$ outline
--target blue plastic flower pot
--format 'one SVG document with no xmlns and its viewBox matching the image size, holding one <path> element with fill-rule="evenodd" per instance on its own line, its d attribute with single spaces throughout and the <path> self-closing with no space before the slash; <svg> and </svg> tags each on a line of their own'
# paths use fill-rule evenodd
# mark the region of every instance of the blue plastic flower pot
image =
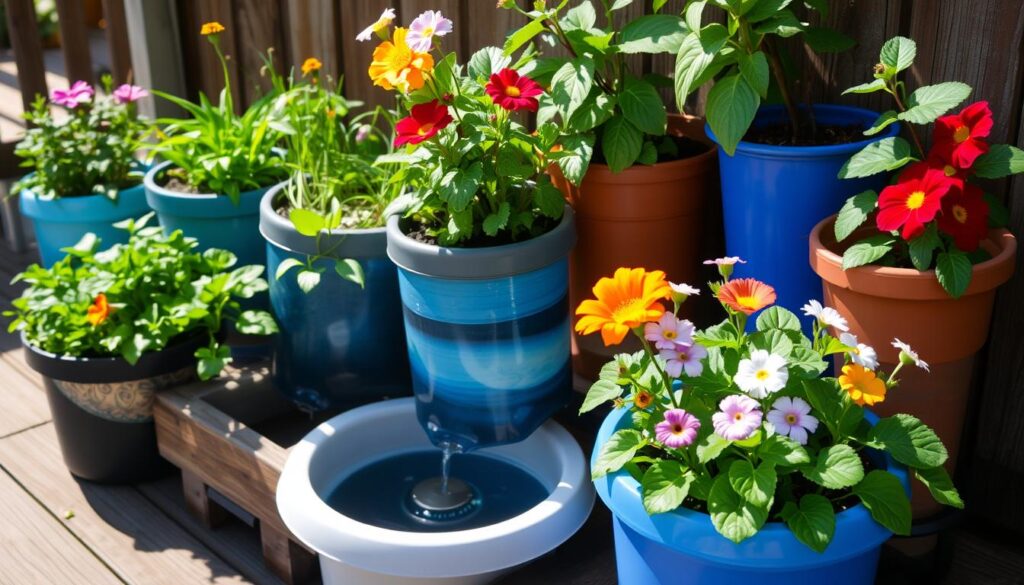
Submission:
<svg viewBox="0 0 1024 585">
<path fill-rule="evenodd" d="M 596 492 L 613 514 L 613 522 L 618 579 L 620 585 L 790 585 L 797 583 L 840 585 L 873 585 L 882 544 L 893 534 L 874 521 L 861 503 L 837 514 L 834 538 L 824 553 L 817 553 L 799 541 L 782 522 L 769 522 L 754 536 L 737 545 L 716 532 L 707 514 L 683 508 L 667 513 L 649 516 L 642 505 L 640 486 L 627 472 L 621 470 L 595 481 Z M 595 465 L 600 449 L 615 431 L 630 426 L 629 408 L 614 409 L 601 425 L 590 464 Z M 879 463 L 899 478 L 909 496 L 910 491 L 906 469 L 887 457 L 878 457 Z"/>
<path fill-rule="evenodd" d="M 61 249 L 73 246 L 87 233 L 94 233 L 100 238 L 102 247 L 107 248 L 115 244 L 127 242 L 129 232 L 113 227 L 113 224 L 127 219 L 141 217 L 150 211 L 143 184 L 119 191 L 117 200 L 113 201 L 101 194 L 44 200 L 29 190 L 23 190 L 20 194 L 20 212 L 32 221 L 42 265 L 49 267 L 66 256 Z"/>
<path fill-rule="evenodd" d="M 264 197 L 261 205 L 260 230 L 266 240 L 270 304 L 279 326 L 274 342 L 272 378 L 276 388 L 294 402 L 309 410 L 346 409 L 380 399 L 408 395 L 411 390 L 396 266 L 386 255 L 386 236 L 384 228 L 357 230 L 335 230 L 317 240 L 298 233 L 289 221 L 274 211 L 273 203 L 283 185 L 271 189 Z M 293 268 L 279 279 L 275 275 L 280 264 L 289 258 L 305 263 L 309 256 L 325 256 L 314 263 L 323 270 L 320 283 L 307 294 L 297 285 L 298 268 Z M 334 260 L 348 258 L 359 261 L 365 273 L 365 289 L 335 273 Z"/>
<path fill-rule="evenodd" d="M 727 254 L 745 259 L 749 264 L 737 266 L 736 276 L 754 276 L 776 288 L 779 305 L 795 312 L 810 299 L 821 298 L 821 282 L 808 263 L 807 242 L 812 229 L 822 219 L 836 213 L 850 196 L 871 189 L 879 190 L 886 184 L 887 174 L 862 179 L 846 180 L 838 178 L 838 172 L 850 156 L 872 142 L 899 134 L 899 124 L 892 124 L 876 137 L 852 143 L 823 146 L 778 146 L 741 141 L 732 157 L 721 151 L 719 157 Z M 866 109 L 832 105 L 815 105 L 814 111 L 818 124 L 870 127 L 879 114 Z M 787 114 L 781 106 L 766 106 L 759 109 L 754 126 L 788 122 Z M 718 142 L 708 126 L 705 130 L 711 139 Z"/>
<path fill-rule="evenodd" d="M 404 235 L 399 217 L 393 216 L 387 225 L 388 255 L 398 265 L 401 296 L 405 317 L 407 343 L 419 421 L 435 444 L 452 443 L 466 450 L 522 441 L 570 399 L 572 384 L 570 361 L 570 312 L 568 304 L 568 254 L 575 241 L 572 211 L 569 207 L 557 228 L 533 240 L 510 245 L 485 248 L 445 248 L 418 242 Z"/>
</svg>

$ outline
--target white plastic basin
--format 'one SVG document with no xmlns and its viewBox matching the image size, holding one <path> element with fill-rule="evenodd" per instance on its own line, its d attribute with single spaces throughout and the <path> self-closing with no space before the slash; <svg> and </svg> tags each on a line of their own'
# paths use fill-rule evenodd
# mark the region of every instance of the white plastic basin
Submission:
<svg viewBox="0 0 1024 585">
<path fill-rule="evenodd" d="M 321 424 L 292 449 L 277 488 L 277 505 L 282 518 L 294 536 L 319 554 L 323 583 L 342 585 L 398 585 L 483 584 L 558 547 L 581 527 L 591 511 L 595 497 L 586 462 L 579 445 L 563 427 L 550 420 L 523 442 L 480 451 L 502 457 L 531 472 L 551 493 L 545 500 L 520 515 L 489 526 L 450 532 L 420 533 L 385 529 L 356 521 L 329 507 L 323 499 L 336 487 L 340 478 L 371 462 L 409 450 L 433 448 L 416 419 L 414 398 L 407 398 L 377 403 L 346 412 Z"/>
</svg>

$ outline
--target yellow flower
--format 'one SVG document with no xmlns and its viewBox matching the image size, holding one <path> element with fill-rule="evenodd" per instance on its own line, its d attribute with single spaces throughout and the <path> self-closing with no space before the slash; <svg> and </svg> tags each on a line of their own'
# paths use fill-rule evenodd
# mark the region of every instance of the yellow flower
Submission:
<svg viewBox="0 0 1024 585">
<path fill-rule="evenodd" d="M 312 71 L 313 72 L 319 71 L 322 67 L 322 62 L 314 57 L 310 57 L 305 60 L 302 65 L 301 69 L 303 76 L 309 75 Z"/>
<path fill-rule="evenodd" d="M 202 26 L 200 34 L 206 36 L 217 34 L 223 32 L 226 28 L 218 22 L 213 21 L 203 24 Z"/>
<path fill-rule="evenodd" d="M 369 75 L 375 84 L 387 90 L 396 88 L 404 93 L 422 88 L 424 84 L 424 73 L 432 72 L 434 65 L 433 57 L 428 53 L 422 53 L 414 51 L 407 45 L 406 40 L 407 29 L 399 27 L 394 30 L 392 41 L 386 41 L 382 43 L 374 50 L 372 63 L 369 68 Z"/>
<path fill-rule="evenodd" d="M 884 401 L 887 389 L 884 381 L 878 378 L 874 372 L 856 364 L 849 364 L 844 366 L 838 380 L 842 389 L 847 392 L 855 404 L 871 406 Z"/>
<path fill-rule="evenodd" d="M 581 316 L 574 329 L 584 336 L 600 331 L 604 345 L 609 346 L 621 343 L 630 330 L 649 322 L 657 321 L 666 311 L 661 301 L 670 297 L 671 289 L 665 278 L 665 273 L 658 270 L 649 272 L 640 267 L 632 269 L 619 267 L 612 278 L 605 277 L 600 279 L 593 288 L 595 299 L 583 300 L 575 314 Z"/>
</svg>

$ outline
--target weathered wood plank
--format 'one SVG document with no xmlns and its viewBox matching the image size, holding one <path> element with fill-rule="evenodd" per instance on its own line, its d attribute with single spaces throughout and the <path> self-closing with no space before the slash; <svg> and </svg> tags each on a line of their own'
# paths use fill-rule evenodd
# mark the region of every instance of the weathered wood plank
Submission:
<svg viewBox="0 0 1024 585">
<path fill-rule="evenodd" d="M 50 420 L 50 414 L 46 397 L 39 386 L 37 377 L 27 377 L 26 373 L 17 368 L 7 358 L 7 354 L 21 353 L 21 348 L 4 351 L 4 359 L 0 359 L 0 374 L 5 402 L 13 407 L 0 409 L 0 438 L 40 425 Z"/>
<path fill-rule="evenodd" d="M 239 61 L 241 66 L 242 88 L 246 103 L 250 104 L 271 87 L 269 76 L 260 74 L 264 65 L 264 57 L 270 48 L 272 62 L 276 71 L 281 72 L 284 50 L 280 13 L 276 3 L 263 0 L 236 0 L 236 10 L 235 25 L 237 30 Z"/>
<path fill-rule="evenodd" d="M 103 14 L 106 25 L 105 32 L 110 59 L 111 72 L 115 85 L 133 81 L 131 55 L 124 0 L 103 0 Z"/>
<path fill-rule="evenodd" d="M 461 2 L 461 9 L 456 22 L 456 27 L 461 28 L 463 47 L 459 56 L 462 62 L 467 62 L 473 53 L 486 46 L 495 46 L 502 47 L 507 35 L 529 22 L 526 18 L 513 10 L 496 9 L 494 2 Z M 445 47 L 452 47 L 451 43 L 445 41 Z"/>
<path fill-rule="evenodd" d="M 197 51 L 200 88 L 215 104 L 220 93 L 225 87 L 223 70 L 214 49 L 207 45 L 208 39 L 199 34 L 203 23 L 218 22 L 226 28 L 220 35 L 220 46 L 227 59 L 227 66 L 236 112 L 240 112 L 242 107 L 242 95 L 240 81 L 238 47 L 236 40 L 238 35 L 230 0 L 192 0 L 195 22 L 188 24 L 196 35 Z"/>
<path fill-rule="evenodd" d="M 282 9 L 286 24 L 288 63 L 299 76 L 302 63 L 308 58 L 313 56 L 322 62 L 322 74 L 336 80 L 341 72 L 341 63 L 338 30 L 336 24 L 339 18 L 339 8 L 333 0 L 284 0 Z"/>
<path fill-rule="evenodd" d="M 0 532 L 0 583 L 16 584 L 77 583 L 96 585 L 123 583 L 80 542 L 55 518 L 35 501 L 4 471 L 0 470 Z"/>
<path fill-rule="evenodd" d="M 29 110 L 36 95 L 47 95 L 47 86 L 45 76 L 45 67 L 33 0 L 5 0 L 7 27 L 17 66 L 18 85 L 22 95 L 22 100 L 25 110 Z"/>
<path fill-rule="evenodd" d="M 94 79 L 83 4 L 80 0 L 57 0 L 56 5 L 61 35 L 61 47 L 65 62 L 65 73 L 71 83 L 77 80 L 83 80 L 92 84 Z"/>
<path fill-rule="evenodd" d="M 185 61 L 176 3 L 171 0 L 123 0 L 129 40 L 134 82 L 144 87 L 160 90 L 177 96 L 187 96 L 185 76 Z M 150 117 L 161 116 L 179 116 L 185 114 L 182 110 L 168 101 L 148 97 L 139 102 L 139 113 Z M 196 60 L 187 60 L 192 64 Z"/>
<path fill-rule="evenodd" d="M 248 583 L 236 570 L 164 514 L 136 489 L 128 486 L 106 486 L 75 480 L 63 466 L 55 431 L 51 423 L 0 440 L 0 463 L 55 516 L 63 518 L 68 510 L 75 514 L 64 522 L 65 527 L 90 548 L 119 576 L 128 583 L 144 583 L 148 585 L 179 585 L 183 583 L 232 584 Z"/>
</svg>

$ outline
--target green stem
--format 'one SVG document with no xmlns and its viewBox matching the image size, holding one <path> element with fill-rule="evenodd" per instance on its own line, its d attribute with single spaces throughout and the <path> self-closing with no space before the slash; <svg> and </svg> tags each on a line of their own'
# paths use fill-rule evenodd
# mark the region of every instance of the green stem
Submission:
<svg viewBox="0 0 1024 585">
<path fill-rule="evenodd" d="M 669 377 L 667 373 L 661 366 L 657 359 L 657 355 L 653 353 L 653 350 L 649 342 L 643 336 L 638 335 L 642 343 L 645 350 L 650 357 L 655 368 L 661 377 L 665 386 L 671 402 L 674 408 L 679 408 L 680 406 L 676 398 L 671 378 Z"/>
</svg>

